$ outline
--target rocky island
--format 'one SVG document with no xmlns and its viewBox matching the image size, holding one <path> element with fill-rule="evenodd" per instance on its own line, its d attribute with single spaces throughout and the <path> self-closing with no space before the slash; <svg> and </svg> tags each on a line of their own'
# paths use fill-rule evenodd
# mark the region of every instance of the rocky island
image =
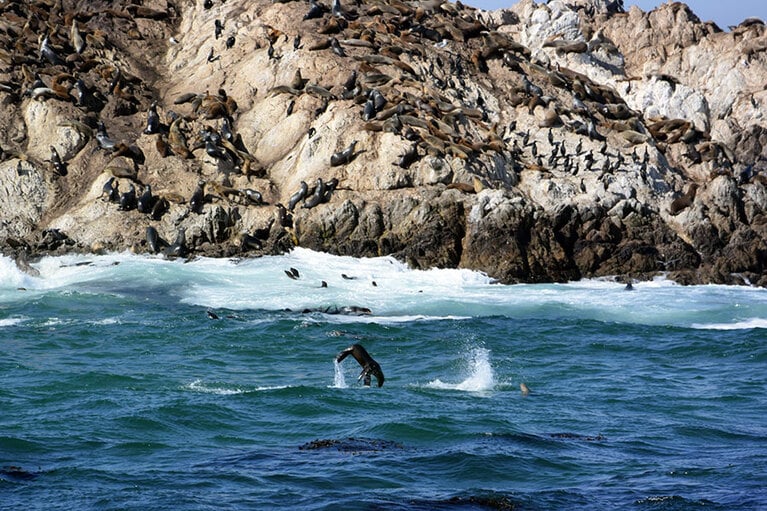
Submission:
<svg viewBox="0 0 767 511">
<path fill-rule="evenodd" d="M 179 256 L 247 257 L 285 252 L 296 246 L 343 255 L 364 256 L 393 255 L 415 268 L 460 267 L 483 271 L 502 283 L 563 281 L 602 276 L 649 278 L 662 273 L 679 282 L 767 285 L 767 121 L 767 36 L 763 22 L 753 18 L 727 30 L 700 20 L 684 3 L 668 3 L 649 13 L 608 0 L 523 0 L 504 10 L 484 11 L 440 0 L 294 0 L 124 0 L 8 0 L 0 4 L 0 248 L 24 269 L 35 256 L 73 252 L 131 251 Z"/>
</svg>

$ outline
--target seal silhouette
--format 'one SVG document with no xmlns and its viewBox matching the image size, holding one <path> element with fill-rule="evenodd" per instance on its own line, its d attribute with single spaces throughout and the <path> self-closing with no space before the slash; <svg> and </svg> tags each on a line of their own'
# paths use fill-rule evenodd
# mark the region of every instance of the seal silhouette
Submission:
<svg viewBox="0 0 767 511">
<path fill-rule="evenodd" d="M 350 346 L 339 353 L 335 360 L 340 364 L 347 356 L 352 355 L 355 359 L 362 367 L 362 371 L 359 376 L 358 380 L 363 380 L 364 386 L 370 386 L 371 382 L 371 376 L 375 376 L 378 383 L 378 387 L 382 386 L 384 382 L 384 376 L 380 366 L 369 354 L 363 346 L 355 343 Z"/>
</svg>

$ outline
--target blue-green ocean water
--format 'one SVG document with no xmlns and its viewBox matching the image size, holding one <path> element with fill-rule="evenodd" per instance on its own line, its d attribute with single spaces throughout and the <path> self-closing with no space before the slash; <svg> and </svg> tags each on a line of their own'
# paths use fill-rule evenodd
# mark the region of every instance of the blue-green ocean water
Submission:
<svg viewBox="0 0 767 511">
<path fill-rule="evenodd" d="M 35 265 L 39 278 L 20 273 L 8 259 L 0 258 L 0 508 L 33 510 L 208 510 L 282 509 L 439 510 L 521 509 L 754 510 L 767 508 L 767 290 L 716 286 L 681 287 L 664 280 L 636 284 L 633 292 L 610 280 L 554 285 L 497 286 L 482 274 L 455 270 L 410 271 L 390 258 L 358 260 L 297 250 L 285 256 L 238 261 L 201 259 L 187 263 L 126 255 L 48 257 Z M 365 388 L 356 381 L 360 368 L 351 357 L 336 365 L 334 355 L 355 341 L 364 345 L 387 375 L 384 387 Z M 362 317 L 300 312 L 307 307 L 368 306 L 374 314 Z M 292 281 L 283 270 L 297 268 L 301 278 Z M 530 387 L 529 396 L 520 393 L 520 382 Z"/>
</svg>

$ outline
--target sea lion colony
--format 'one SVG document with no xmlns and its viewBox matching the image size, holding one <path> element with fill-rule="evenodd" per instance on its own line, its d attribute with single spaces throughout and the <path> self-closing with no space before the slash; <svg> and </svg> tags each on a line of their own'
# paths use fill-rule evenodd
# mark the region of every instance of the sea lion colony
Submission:
<svg viewBox="0 0 767 511">
<path fill-rule="evenodd" d="M 186 2 L 149 1 L 121 6 L 108 2 L 40 1 L 6 2 L 2 7 L 2 102 L 20 110 L 27 102 L 43 102 L 67 120 L 58 125 L 72 140 L 63 151 L 52 145 L 46 160 L 22 133 L 2 139 L 3 159 L 17 159 L 18 174 L 23 174 L 27 165 L 49 169 L 45 177 L 55 187 L 57 200 L 47 213 L 48 220 L 74 204 L 94 186 L 104 190 L 101 199 L 132 218 L 131 225 L 143 234 L 121 240 L 136 250 L 160 251 L 183 244 L 176 253 L 202 252 L 217 255 L 278 252 L 299 243 L 297 220 L 308 220 L 311 208 L 365 191 L 352 188 L 350 164 L 361 165 L 394 147 L 402 147 L 387 164 L 402 169 L 396 188 L 414 187 L 411 167 L 430 168 L 458 161 L 445 188 L 472 194 L 491 187 L 526 199 L 516 186 L 527 177 L 550 179 L 565 175 L 579 177 L 581 194 L 594 184 L 607 190 L 620 174 L 637 174 L 648 190 L 665 192 L 680 179 L 661 175 L 668 169 L 663 152 L 674 143 L 707 148 L 699 157 L 709 159 L 718 173 L 735 174 L 727 149 L 685 120 L 647 119 L 630 108 L 612 88 L 596 83 L 584 74 L 533 57 L 529 48 L 485 22 L 481 12 L 458 3 L 382 1 L 326 4 L 314 1 L 258 2 L 245 38 L 241 35 L 242 9 L 236 2 L 207 2 L 202 6 L 208 31 L 204 38 L 206 72 L 225 81 L 228 56 L 238 51 L 258 55 L 274 75 L 293 78 L 266 88 L 252 87 L 250 97 L 232 97 L 223 86 L 215 90 L 191 90 L 169 97 L 167 84 L 188 70 L 174 70 L 169 78 L 156 75 L 160 57 L 185 41 L 174 34 Z M 256 154 L 272 140 L 241 135 L 240 103 L 281 102 L 284 117 L 303 115 L 301 143 L 310 145 L 322 135 L 327 110 L 352 112 L 354 119 L 342 133 L 336 133 L 336 151 L 326 159 L 313 187 L 277 175 L 275 161 L 260 161 Z M 214 216 L 209 229 L 195 229 L 191 239 L 184 235 L 190 217 L 206 214 Z M 545 43 L 559 53 L 592 51 L 596 49 L 556 39 Z M 321 58 L 336 73 L 310 76 L 304 63 Z M 694 193 L 670 207 L 675 215 L 694 201 Z M 279 26 L 268 24 L 271 19 L 302 21 Z M 172 245 L 162 239 L 158 230 L 178 240 Z M 639 193 L 632 187 L 626 194 L 631 199 Z M 59 244 L 72 243 L 63 232 Z M 746 179 L 763 179 L 757 171 Z M 255 208 L 269 213 L 248 214 Z M 611 44 L 601 35 L 600 45 Z"/>
</svg>

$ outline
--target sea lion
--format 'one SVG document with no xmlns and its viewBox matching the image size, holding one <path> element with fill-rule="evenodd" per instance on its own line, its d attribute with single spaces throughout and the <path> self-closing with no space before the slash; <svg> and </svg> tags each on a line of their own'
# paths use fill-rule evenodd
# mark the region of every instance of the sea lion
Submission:
<svg viewBox="0 0 767 511">
<path fill-rule="evenodd" d="M 311 209 L 321 203 L 324 197 L 325 191 L 325 185 L 320 177 L 317 180 L 317 184 L 315 187 L 314 192 L 304 203 L 302 207 L 307 209 Z"/>
<path fill-rule="evenodd" d="M 335 153 L 331 156 L 330 163 L 331 166 L 337 166 L 349 163 L 353 159 L 355 155 L 354 153 L 357 141 L 355 140 L 347 147 L 342 151 Z"/>
<path fill-rule="evenodd" d="M 670 205 L 668 210 L 670 214 L 675 216 L 685 209 L 692 205 L 695 198 L 698 187 L 697 183 L 691 183 L 686 193 L 683 195 L 673 200 Z"/>
<path fill-rule="evenodd" d="M 185 228 L 179 228 L 178 230 L 176 239 L 174 243 L 165 249 L 164 254 L 168 257 L 185 257 L 189 254 L 189 250 L 186 244 Z"/>
<path fill-rule="evenodd" d="M 259 191 L 248 188 L 241 190 L 241 194 L 247 199 L 249 204 L 259 205 L 263 204 L 263 196 Z"/>
<path fill-rule="evenodd" d="M 199 181 L 197 186 L 190 200 L 190 210 L 195 213 L 199 214 L 202 213 L 202 209 L 204 201 L 204 181 Z"/>
<path fill-rule="evenodd" d="M 116 145 L 115 141 L 111 139 L 108 135 L 105 125 L 102 121 L 98 121 L 98 128 L 96 136 L 98 143 L 100 148 L 109 151 L 113 151 Z"/>
<path fill-rule="evenodd" d="M 347 356 L 352 355 L 355 359 L 363 368 L 358 380 L 363 380 L 364 386 L 370 386 L 371 382 L 371 376 L 375 376 L 378 383 L 378 387 L 382 386 L 384 382 L 384 376 L 380 366 L 368 353 L 362 345 L 355 343 L 339 353 L 336 358 L 336 362 L 341 363 Z"/>
<path fill-rule="evenodd" d="M 154 200 L 151 189 L 151 185 L 147 184 L 142 195 L 138 197 L 137 208 L 139 212 L 147 214 L 152 212 Z"/>
<path fill-rule="evenodd" d="M 152 226 L 147 226 L 146 231 L 146 239 L 148 247 L 151 253 L 158 253 L 165 248 L 168 247 L 168 243 L 160 237 L 158 231 Z"/>
<path fill-rule="evenodd" d="M 50 44 L 49 40 L 49 36 L 47 33 L 43 39 L 42 39 L 39 50 L 40 60 L 41 62 L 47 60 L 50 64 L 55 65 L 66 65 L 66 63 L 56 52 Z"/>
<path fill-rule="evenodd" d="M 102 188 L 102 193 L 101 197 L 102 199 L 106 197 L 106 200 L 110 202 L 119 202 L 119 192 L 118 185 L 114 176 L 110 176 L 108 180 L 104 184 Z"/>
<path fill-rule="evenodd" d="M 301 181 L 300 189 L 291 196 L 289 200 L 288 209 L 291 211 L 293 211 L 297 203 L 306 197 L 308 190 L 308 186 L 305 181 Z"/>
<path fill-rule="evenodd" d="M 119 205 L 118 209 L 124 211 L 129 211 L 137 208 L 137 199 L 134 186 L 130 183 L 128 191 L 121 194 L 120 196 Z"/>
<path fill-rule="evenodd" d="M 411 147 L 403 154 L 401 155 L 396 163 L 399 167 L 406 169 L 419 158 L 418 149 L 417 151 L 418 146 L 417 143 L 413 143 Z"/>
</svg>

